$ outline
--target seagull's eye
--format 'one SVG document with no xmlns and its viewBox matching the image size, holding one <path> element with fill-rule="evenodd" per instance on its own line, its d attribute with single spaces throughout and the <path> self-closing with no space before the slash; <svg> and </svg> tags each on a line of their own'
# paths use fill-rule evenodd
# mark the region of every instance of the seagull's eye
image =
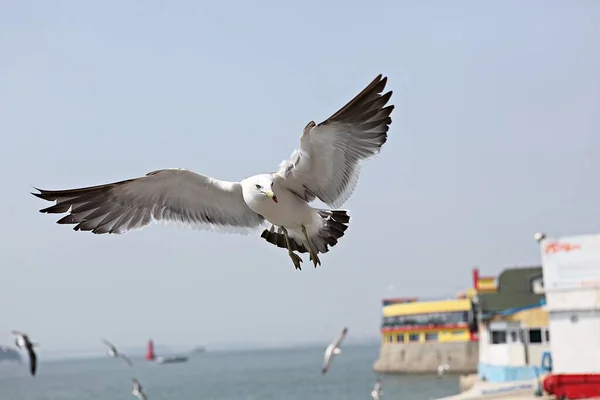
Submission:
<svg viewBox="0 0 600 400">
<path fill-rule="evenodd" d="M 261 185 L 257 184 L 255 185 L 257 189 L 261 189 Z"/>
</svg>

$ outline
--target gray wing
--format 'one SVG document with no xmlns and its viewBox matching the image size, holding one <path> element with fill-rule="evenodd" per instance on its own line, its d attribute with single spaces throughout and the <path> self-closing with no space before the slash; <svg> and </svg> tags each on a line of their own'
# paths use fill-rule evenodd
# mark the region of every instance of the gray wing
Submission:
<svg viewBox="0 0 600 400">
<path fill-rule="evenodd" d="M 116 348 L 112 343 L 105 339 L 102 339 L 103 343 L 112 350 L 116 354 L 118 354 L 118 352 Z"/>
<path fill-rule="evenodd" d="M 120 358 L 130 366 L 132 366 L 132 363 L 130 359 L 125 355 L 121 353 L 118 353 L 118 357 Z"/>
<path fill-rule="evenodd" d="M 293 191 L 301 198 L 308 202 L 319 199 L 333 208 L 339 207 L 350 197 L 356 186 L 360 171 L 360 162 L 379 153 L 382 145 L 386 142 L 388 130 L 392 120 L 390 116 L 394 106 L 386 106 L 392 95 L 392 90 L 382 95 L 388 79 L 378 75 L 368 86 L 346 105 L 325 121 L 317 125 L 312 121 L 305 127 L 300 142 L 300 148 L 292 153 L 290 159 L 282 162 L 274 178 L 282 185 Z"/>
<path fill-rule="evenodd" d="M 334 345 L 334 348 L 339 347 L 347 335 L 348 329 L 346 326 L 342 331 L 339 337 L 336 341 Z"/>
<path fill-rule="evenodd" d="M 142 387 L 138 380 L 135 378 L 133 378 L 132 381 L 133 387 L 134 385 L 134 390 L 141 391 L 142 391 Z"/>
<path fill-rule="evenodd" d="M 183 169 L 165 169 L 149 172 L 146 176 L 98 186 L 67 190 L 57 190 L 53 191 L 37 189 L 41 193 L 31 193 L 42 199 L 57 202 L 52 206 L 39 211 L 54 214 L 70 213 L 56 222 L 60 224 L 76 224 L 73 230 L 90 231 L 96 234 L 114 233 L 120 234 L 147 226 L 154 221 L 175 222 L 198 229 L 208 229 L 216 231 L 247 233 L 260 227 L 264 221 L 263 217 L 251 210 L 244 202 L 240 183 L 218 180 Z"/>
<path fill-rule="evenodd" d="M 34 350 L 32 345 L 28 345 L 30 346 L 27 346 L 27 351 L 29 356 L 30 364 L 30 375 L 35 376 L 37 368 L 37 356 Z"/>
<path fill-rule="evenodd" d="M 381 381 L 379 380 L 377 380 L 374 386 L 374 389 L 373 390 L 379 393 L 381 389 Z"/>
</svg>

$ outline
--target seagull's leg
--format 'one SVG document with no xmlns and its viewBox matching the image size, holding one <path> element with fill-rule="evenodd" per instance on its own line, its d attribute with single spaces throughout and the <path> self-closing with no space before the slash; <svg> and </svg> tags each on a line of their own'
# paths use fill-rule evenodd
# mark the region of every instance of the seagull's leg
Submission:
<svg viewBox="0 0 600 400">
<path fill-rule="evenodd" d="M 304 234 L 308 246 L 310 257 L 311 262 L 312 260 L 316 269 L 317 265 L 321 265 L 321 262 L 318 256 L 316 251 L 315 251 L 309 238 L 307 232 L 305 225 L 301 225 L 302 231 Z"/>
<path fill-rule="evenodd" d="M 303 262 L 302 258 L 296 254 L 292 251 L 289 239 L 287 230 L 283 227 L 280 227 L 284 235 L 288 249 L 288 253 L 293 262 L 296 269 L 301 270 L 301 266 L 300 263 Z"/>
</svg>

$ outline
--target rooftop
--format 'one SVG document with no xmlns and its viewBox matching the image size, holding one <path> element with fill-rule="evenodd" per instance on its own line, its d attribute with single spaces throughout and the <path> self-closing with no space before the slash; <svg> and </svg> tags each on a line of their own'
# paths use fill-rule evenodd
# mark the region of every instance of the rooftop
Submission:
<svg viewBox="0 0 600 400">
<path fill-rule="evenodd" d="M 546 298 L 540 288 L 543 288 L 543 275 L 541 266 L 534 266 L 532 267 L 517 267 L 505 269 L 498 277 L 497 282 L 498 292 L 490 293 L 480 293 L 478 296 L 480 308 L 483 314 L 496 313 L 511 309 L 516 309 L 541 303 L 539 302 Z"/>
</svg>

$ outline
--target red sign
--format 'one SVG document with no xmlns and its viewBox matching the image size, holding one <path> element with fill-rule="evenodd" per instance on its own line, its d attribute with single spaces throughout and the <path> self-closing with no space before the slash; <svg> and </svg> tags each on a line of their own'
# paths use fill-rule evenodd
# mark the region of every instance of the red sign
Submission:
<svg viewBox="0 0 600 400">
<path fill-rule="evenodd" d="M 551 253 L 568 252 L 578 250 L 582 249 L 580 248 L 582 247 L 578 244 L 574 244 L 554 242 L 555 243 L 549 243 L 545 245 L 544 250 L 545 254 Z"/>
</svg>

